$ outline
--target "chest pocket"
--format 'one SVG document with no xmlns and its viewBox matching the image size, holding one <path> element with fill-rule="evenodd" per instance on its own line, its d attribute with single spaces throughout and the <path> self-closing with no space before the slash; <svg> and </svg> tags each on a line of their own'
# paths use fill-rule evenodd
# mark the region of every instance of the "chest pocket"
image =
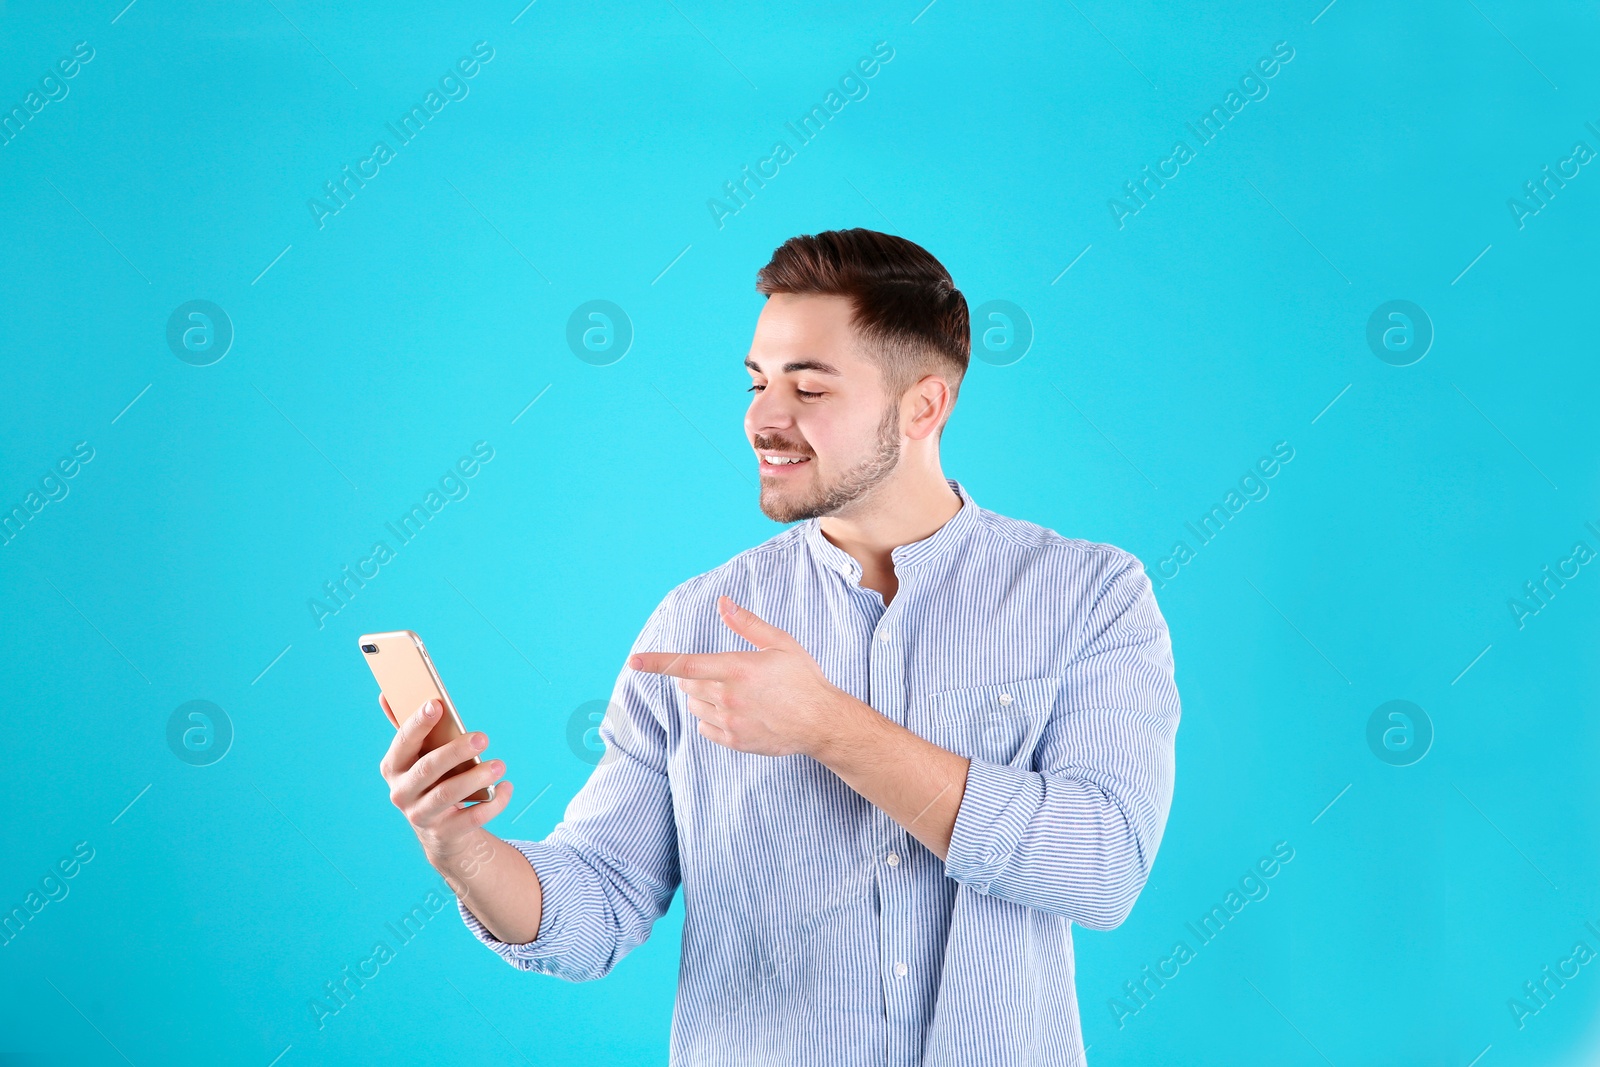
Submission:
<svg viewBox="0 0 1600 1067">
<path fill-rule="evenodd" d="M 1061 681 L 1060 677 L 1044 677 L 940 691 L 929 695 L 928 740 L 961 755 L 1020 768 L 1028 767 L 1054 705 Z"/>
</svg>

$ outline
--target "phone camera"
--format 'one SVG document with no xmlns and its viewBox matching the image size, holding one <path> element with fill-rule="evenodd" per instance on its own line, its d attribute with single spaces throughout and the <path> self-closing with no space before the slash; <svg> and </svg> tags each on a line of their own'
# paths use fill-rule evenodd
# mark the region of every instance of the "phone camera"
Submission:
<svg viewBox="0 0 1600 1067">
<path fill-rule="evenodd" d="M 378 653 L 378 647 L 374 644 L 361 644 L 361 649 L 364 653 L 373 654 Z"/>
</svg>

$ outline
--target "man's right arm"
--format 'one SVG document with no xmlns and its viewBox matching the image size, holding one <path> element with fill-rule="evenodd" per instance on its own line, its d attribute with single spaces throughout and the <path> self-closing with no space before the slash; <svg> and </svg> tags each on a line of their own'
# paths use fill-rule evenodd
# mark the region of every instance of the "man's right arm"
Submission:
<svg viewBox="0 0 1600 1067">
<path fill-rule="evenodd" d="M 509 804 L 511 783 L 498 785 L 494 801 L 461 809 L 459 801 L 499 777 L 503 768 L 494 760 L 441 781 L 440 776 L 481 752 L 488 739 L 472 733 L 418 759 L 417 751 L 436 718 L 412 716 L 401 727 L 380 769 L 391 786 L 391 799 L 407 816 L 430 863 L 444 875 L 459 899 L 462 918 L 472 932 L 512 965 L 577 981 L 604 976 L 621 957 L 648 937 L 652 924 L 666 909 L 679 882 L 676 829 L 666 768 L 668 730 L 674 707 L 669 678 L 624 668 L 599 731 L 607 750 L 603 759 L 570 803 L 562 821 L 544 841 L 504 841 L 482 827 Z M 657 609 L 635 643 L 634 650 L 659 647 L 662 608 Z"/>
<path fill-rule="evenodd" d="M 461 903 L 495 940 L 511 945 L 525 945 L 536 940 L 542 919 L 543 893 L 539 878 L 527 855 L 513 845 L 485 830 L 478 830 L 465 855 L 452 858 L 428 856 L 429 862 L 445 877 Z"/>
<path fill-rule="evenodd" d="M 515 943 L 533 941 L 539 929 L 543 897 L 537 874 L 518 850 L 483 828 L 483 824 L 505 809 L 514 790 L 512 782 L 500 782 L 493 801 L 463 809 L 459 805 L 467 796 L 498 779 L 504 768 L 499 760 L 488 761 L 443 781 L 440 776 L 477 755 L 488 745 L 486 735 L 470 732 L 425 755 L 419 755 L 422 742 L 442 712 L 438 701 L 429 701 L 402 722 L 379 768 L 390 788 L 390 799 L 409 821 L 430 864 L 444 876 L 450 886 L 497 939 Z M 386 712 L 393 713 L 383 696 L 379 697 Z"/>
</svg>

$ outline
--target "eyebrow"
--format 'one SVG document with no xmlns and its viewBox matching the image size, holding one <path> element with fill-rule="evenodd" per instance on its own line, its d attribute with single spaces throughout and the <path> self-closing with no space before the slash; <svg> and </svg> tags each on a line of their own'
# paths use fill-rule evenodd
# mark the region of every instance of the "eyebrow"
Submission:
<svg viewBox="0 0 1600 1067">
<path fill-rule="evenodd" d="M 842 376 L 842 372 L 832 364 L 817 360 L 804 360 L 785 363 L 782 368 L 782 372 L 791 373 L 810 370 L 824 375 Z M 747 369 L 760 373 L 765 373 L 753 359 L 748 357 L 743 361 Z"/>
</svg>

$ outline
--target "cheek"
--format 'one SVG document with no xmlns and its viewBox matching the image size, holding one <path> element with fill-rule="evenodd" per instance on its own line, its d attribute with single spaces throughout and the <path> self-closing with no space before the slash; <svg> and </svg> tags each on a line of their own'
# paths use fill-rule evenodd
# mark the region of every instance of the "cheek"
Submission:
<svg viewBox="0 0 1600 1067">
<path fill-rule="evenodd" d="M 845 406 L 844 402 L 835 397 L 825 402 L 807 405 L 796 413 L 795 428 L 819 459 L 826 461 L 847 455 L 855 449 L 859 433 L 870 433 L 870 427 L 862 419 L 860 414 Z"/>
<path fill-rule="evenodd" d="M 874 403 L 857 403 L 849 406 L 839 403 L 811 412 L 811 418 L 800 421 L 800 428 L 817 453 L 833 466 L 852 465 L 877 451 L 884 414 L 883 405 Z"/>
</svg>

